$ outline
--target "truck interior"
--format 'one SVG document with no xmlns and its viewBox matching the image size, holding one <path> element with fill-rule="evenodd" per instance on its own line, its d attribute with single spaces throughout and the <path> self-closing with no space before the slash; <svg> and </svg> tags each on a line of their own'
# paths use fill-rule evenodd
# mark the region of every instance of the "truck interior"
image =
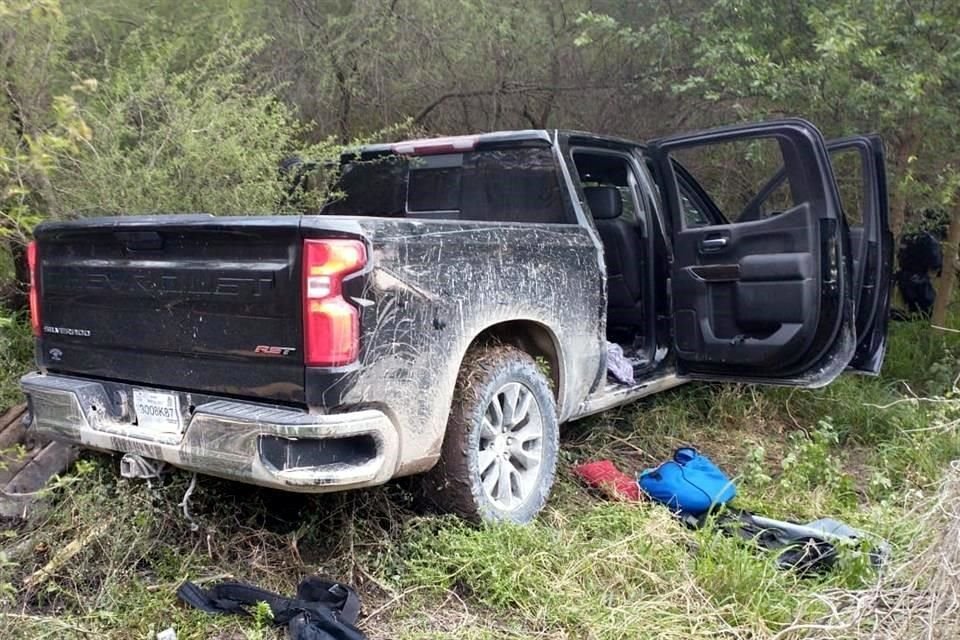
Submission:
<svg viewBox="0 0 960 640">
<path fill-rule="evenodd" d="M 620 345 L 638 373 L 651 362 L 651 350 L 655 341 L 652 331 L 653 310 L 651 212 L 640 194 L 629 156 L 612 151 L 575 149 L 573 157 L 587 207 L 602 243 L 607 275 L 607 339 Z"/>
</svg>

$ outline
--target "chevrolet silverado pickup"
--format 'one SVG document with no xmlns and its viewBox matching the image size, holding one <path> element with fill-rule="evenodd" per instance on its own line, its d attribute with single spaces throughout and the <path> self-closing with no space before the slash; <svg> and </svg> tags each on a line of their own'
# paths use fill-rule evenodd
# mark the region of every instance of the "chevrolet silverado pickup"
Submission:
<svg viewBox="0 0 960 640">
<path fill-rule="evenodd" d="M 28 250 L 37 370 L 21 378 L 36 433 L 97 450 L 134 455 L 192 471 L 290 491 L 320 492 L 378 485 L 398 476 L 420 474 L 437 505 L 471 519 L 527 522 L 543 507 L 553 482 L 560 425 L 693 380 L 823 386 L 845 371 L 878 372 L 884 355 L 891 253 L 882 144 L 875 136 L 857 136 L 828 143 L 812 124 L 796 118 L 659 138 L 646 143 L 571 131 L 514 131 L 369 145 L 342 155 L 332 199 L 314 215 L 215 217 L 207 215 L 122 216 L 41 224 Z M 781 155 L 776 169 L 734 210 L 718 201 L 685 158 L 723 144 L 767 142 Z M 859 216 L 842 203 L 833 161 L 839 153 L 853 157 L 858 167 L 854 195 Z M 608 358 L 617 350 L 633 370 L 626 380 L 608 377 Z"/>
</svg>

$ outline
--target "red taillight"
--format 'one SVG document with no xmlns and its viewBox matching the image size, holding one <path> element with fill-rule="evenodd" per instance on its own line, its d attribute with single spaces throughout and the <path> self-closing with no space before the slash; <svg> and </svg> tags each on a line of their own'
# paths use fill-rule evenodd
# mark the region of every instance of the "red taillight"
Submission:
<svg viewBox="0 0 960 640">
<path fill-rule="evenodd" d="M 41 336 L 41 327 L 39 301 L 39 296 L 37 288 L 37 250 L 36 241 L 31 241 L 27 246 L 27 257 L 29 273 L 29 306 L 33 336 Z"/>
<path fill-rule="evenodd" d="M 310 366 L 338 366 L 348 364 L 357 359 L 359 351 L 359 313 L 357 308 L 342 297 L 342 283 L 344 277 L 361 269 L 366 263 L 366 248 L 359 240 L 305 240 L 303 247 L 303 292 L 305 365 Z"/>
</svg>

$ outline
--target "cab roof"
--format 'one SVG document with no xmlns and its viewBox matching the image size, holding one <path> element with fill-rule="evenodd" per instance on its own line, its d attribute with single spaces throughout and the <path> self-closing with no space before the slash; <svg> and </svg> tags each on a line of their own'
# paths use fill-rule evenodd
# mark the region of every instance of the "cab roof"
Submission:
<svg viewBox="0 0 960 640">
<path fill-rule="evenodd" d="M 406 140 L 398 142 L 366 145 L 344 156 L 375 156 L 387 154 L 410 155 L 430 155 L 506 147 L 528 146 L 533 147 L 550 147 L 557 138 L 565 138 L 573 144 L 590 144 L 620 148 L 640 146 L 637 142 L 617 137 L 570 130 L 555 130 L 531 129 L 527 130 L 510 130 L 466 135 L 448 136 Z"/>
</svg>

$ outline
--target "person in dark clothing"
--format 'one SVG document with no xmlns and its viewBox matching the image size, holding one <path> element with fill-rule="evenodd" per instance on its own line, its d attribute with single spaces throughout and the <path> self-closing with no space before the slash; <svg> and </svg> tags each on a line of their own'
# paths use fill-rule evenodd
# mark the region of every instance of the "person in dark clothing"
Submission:
<svg viewBox="0 0 960 640">
<path fill-rule="evenodd" d="M 943 257 L 940 241 L 931 233 L 924 231 L 903 236 L 900 243 L 898 254 L 899 271 L 895 274 L 896 284 L 907 307 L 907 314 L 929 317 L 934 304 L 936 294 L 930 275 L 934 271 L 938 276 L 942 273 Z"/>
</svg>

